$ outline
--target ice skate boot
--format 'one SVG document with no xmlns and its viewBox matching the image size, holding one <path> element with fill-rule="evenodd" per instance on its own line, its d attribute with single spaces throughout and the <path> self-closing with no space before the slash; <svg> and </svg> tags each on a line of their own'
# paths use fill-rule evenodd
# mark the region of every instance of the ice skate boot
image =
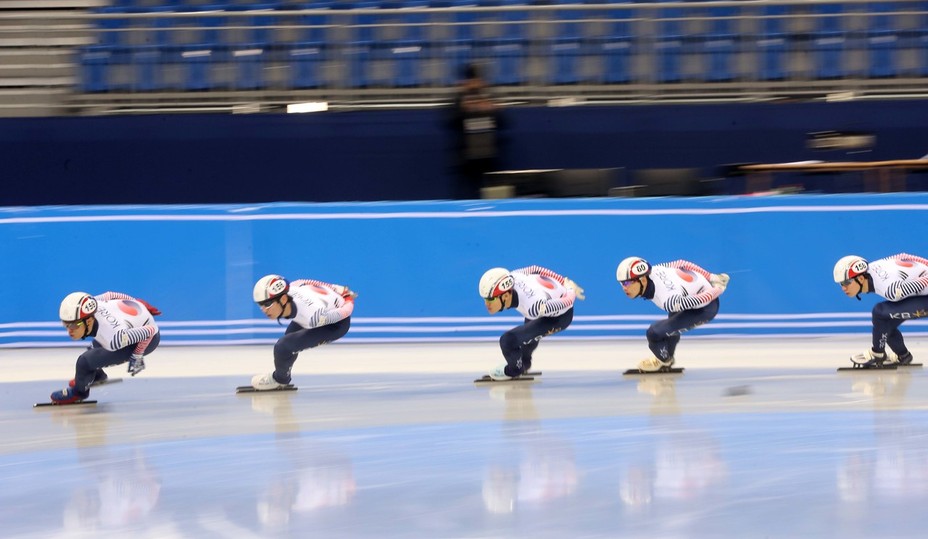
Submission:
<svg viewBox="0 0 928 539">
<path fill-rule="evenodd" d="M 266 391 L 278 389 L 285 385 L 278 382 L 274 379 L 273 373 L 261 374 L 256 375 L 251 379 L 251 384 L 254 389 L 258 391 Z"/>
<path fill-rule="evenodd" d="M 104 385 L 109 381 L 108 375 L 101 369 L 96 369 L 94 380 L 90 384 L 91 387 L 95 386 Z M 69 382 L 69 387 L 74 388 L 75 386 L 75 380 L 71 379 Z M 121 380 L 117 378 L 112 381 L 117 382 Z"/>
<path fill-rule="evenodd" d="M 675 358 L 671 357 L 664 361 L 652 356 L 639 362 L 638 366 L 638 370 L 642 372 L 658 372 L 664 370 L 669 370 L 675 362 Z"/>
<path fill-rule="evenodd" d="M 509 376 L 505 374 L 505 369 L 507 365 L 505 363 L 498 366 L 494 369 L 489 372 L 488 375 L 491 379 L 495 381 L 499 381 L 510 380 L 514 378 Z"/>
<path fill-rule="evenodd" d="M 95 376 L 93 381 L 91 385 L 100 385 L 104 384 L 108 381 L 108 377 L 107 373 L 102 370 L 104 369 L 97 369 L 95 372 Z"/>
<path fill-rule="evenodd" d="M 88 398 L 90 394 L 83 394 L 71 387 L 61 390 L 53 392 L 50 396 L 51 401 L 56 404 L 75 404 Z"/>
<path fill-rule="evenodd" d="M 865 352 L 852 356 L 850 359 L 855 368 L 868 369 L 883 368 L 887 358 L 885 352 L 876 352 L 871 349 L 867 349 Z"/>
<path fill-rule="evenodd" d="M 911 365 L 913 360 L 913 356 L 911 352 L 907 352 L 903 355 L 895 356 L 895 363 L 900 366 L 907 366 Z"/>
</svg>

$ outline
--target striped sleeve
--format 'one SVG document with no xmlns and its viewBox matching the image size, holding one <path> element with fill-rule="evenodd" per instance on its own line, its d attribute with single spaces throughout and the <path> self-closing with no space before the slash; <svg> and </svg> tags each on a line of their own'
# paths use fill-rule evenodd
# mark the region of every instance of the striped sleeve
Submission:
<svg viewBox="0 0 928 539">
<path fill-rule="evenodd" d="M 692 271 L 698 273 L 707 279 L 711 279 L 711 273 L 694 263 L 681 259 L 675 261 L 666 263 L 661 265 L 672 268 L 678 268 Z"/>
<path fill-rule="evenodd" d="M 94 297 L 99 301 L 109 301 L 118 299 L 121 300 L 135 300 L 135 298 L 127 294 L 122 293 L 118 292 L 109 291 Z"/>
<path fill-rule="evenodd" d="M 310 327 L 318 327 L 335 323 L 347 318 L 352 314 L 354 307 L 354 301 L 344 301 L 341 306 L 330 309 L 320 309 L 314 313 L 310 320 Z"/>
<path fill-rule="evenodd" d="M 918 294 L 924 290 L 928 284 L 928 276 L 911 281 L 897 281 L 889 284 L 886 290 L 886 299 L 896 302 Z"/>
<path fill-rule="evenodd" d="M 542 317 L 544 316 L 551 317 L 558 316 L 573 307 L 575 300 L 575 296 L 572 290 L 569 295 L 559 298 L 539 301 L 532 305 L 527 311 L 532 318 Z"/>
<path fill-rule="evenodd" d="M 559 274 L 548 269 L 537 265 L 532 265 L 527 267 L 514 270 L 512 271 L 527 274 L 536 274 L 551 278 L 562 284 L 564 283 L 564 277 Z"/>
<path fill-rule="evenodd" d="M 300 279 L 292 282 L 290 286 L 296 287 L 308 285 L 321 287 L 329 289 L 340 295 L 344 294 L 348 287 L 341 285 L 329 283 L 322 281 L 310 279 Z"/>
<path fill-rule="evenodd" d="M 121 330 L 115 333 L 110 343 L 111 349 L 116 350 L 125 348 L 134 344 L 133 355 L 143 355 L 158 330 L 155 326 L 146 325 L 138 328 L 133 328 Z"/>
<path fill-rule="evenodd" d="M 706 291 L 693 296 L 675 295 L 668 298 L 664 304 L 664 310 L 674 313 L 702 308 L 710 303 L 721 295 L 722 291 L 720 288 L 713 287 Z"/>
<path fill-rule="evenodd" d="M 291 282 L 291 286 L 295 287 L 309 285 L 319 286 L 329 288 L 334 288 L 334 285 L 322 281 L 310 279 L 299 279 Z"/>
</svg>

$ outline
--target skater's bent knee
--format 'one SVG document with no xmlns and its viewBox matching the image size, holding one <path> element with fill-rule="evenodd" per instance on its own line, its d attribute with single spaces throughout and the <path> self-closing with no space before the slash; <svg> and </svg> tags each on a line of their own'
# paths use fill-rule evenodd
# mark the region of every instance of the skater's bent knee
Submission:
<svg viewBox="0 0 928 539">
<path fill-rule="evenodd" d="M 518 337 L 514 333 L 507 332 L 502 335 L 499 340 L 500 346 L 503 350 L 508 349 L 519 348 L 520 344 Z"/>
<path fill-rule="evenodd" d="M 84 354 L 78 357 L 76 364 L 76 368 L 78 371 L 82 371 L 97 370 L 92 368 L 91 368 L 88 360 Z"/>
</svg>

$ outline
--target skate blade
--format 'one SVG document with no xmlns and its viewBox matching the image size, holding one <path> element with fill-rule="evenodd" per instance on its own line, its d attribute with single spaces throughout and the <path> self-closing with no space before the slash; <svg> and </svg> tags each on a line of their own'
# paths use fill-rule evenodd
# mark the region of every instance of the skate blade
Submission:
<svg viewBox="0 0 928 539">
<path fill-rule="evenodd" d="M 108 378 L 108 379 L 102 382 L 95 382 L 90 385 L 90 387 L 95 387 L 112 384 L 119 383 L 120 383 L 124 380 L 121 378 Z"/>
<path fill-rule="evenodd" d="M 34 404 L 34 408 L 47 407 L 63 407 L 94 404 L 98 402 L 95 400 L 84 400 L 76 402 L 67 404 L 60 404 L 52 402 L 48 402 L 38 403 Z"/>
<path fill-rule="evenodd" d="M 878 367 L 866 367 L 862 366 L 846 367 L 837 368 L 837 372 L 856 372 L 875 371 L 877 372 L 891 370 L 897 370 L 897 366 L 893 364 L 894 365 L 885 365 Z"/>
<path fill-rule="evenodd" d="M 528 371 L 523 374 L 523 376 L 529 376 L 533 377 L 540 376 L 543 374 L 541 371 Z"/>
<path fill-rule="evenodd" d="M 923 363 L 911 363 L 907 364 L 894 364 L 899 368 L 919 368 L 923 367 Z"/>
<path fill-rule="evenodd" d="M 505 380 L 496 380 L 492 379 L 489 375 L 485 375 L 478 379 L 474 380 L 474 383 L 488 383 L 492 384 L 499 383 L 525 382 L 534 380 L 534 377 L 525 375 L 518 377 Z"/>
<path fill-rule="evenodd" d="M 656 371 L 648 372 L 637 369 L 630 369 L 623 372 L 623 375 L 649 375 L 666 374 L 670 374 L 683 373 L 685 368 L 666 368 L 666 367 Z"/>
<path fill-rule="evenodd" d="M 236 387 L 236 393 L 270 393 L 284 391 L 295 391 L 298 389 L 295 385 L 289 384 L 274 389 L 266 390 L 258 390 L 251 386 L 240 386 Z"/>
</svg>

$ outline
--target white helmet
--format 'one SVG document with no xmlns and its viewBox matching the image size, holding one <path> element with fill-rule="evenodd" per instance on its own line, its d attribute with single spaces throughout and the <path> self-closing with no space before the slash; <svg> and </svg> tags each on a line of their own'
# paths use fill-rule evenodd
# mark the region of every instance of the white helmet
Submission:
<svg viewBox="0 0 928 539">
<path fill-rule="evenodd" d="M 261 303 L 270 300 L 276 299 L 288 292 L 289 288 L 289 284 L 282 276 L 274 274 L 269 274 L 258 280 L 253 289 L 253 298 L 256 303 Z"/>
<path fill-rule="evenodd" d="M 639 257 L 628 257 L 621 261 L 616 270 L 616 279 L 620 282 L 638 279 L 649 274 L 651 270 L 650 264 L 645 260 Z"/>
<path fill-rule="evenodd" d="M 59 316 L 62 322 L 74 322 L 92 317 L 95 313 L 97 309 L 97 302 L 95 298 L 86 292 L 74 292 L 69 294 L 62 300 L 59 310 Z"/>
<path fill-rule="evenodd" d="M 862 257 L 854 255 L 848 255 L 840 259 L 834 267 L 833 272 L 834 282 L 839 283 L 852 279 L 867 272 L 869 267 L 867 261 Z"/>
<path fill-rule="evenodd" d="M 493 299 L 512 289 L 514 282 L 513 278 L 508 269 L 496 267 L 486 271 L 481 278 L 479 284 L 479 294 L 485 299 Z"/>
</svg>

